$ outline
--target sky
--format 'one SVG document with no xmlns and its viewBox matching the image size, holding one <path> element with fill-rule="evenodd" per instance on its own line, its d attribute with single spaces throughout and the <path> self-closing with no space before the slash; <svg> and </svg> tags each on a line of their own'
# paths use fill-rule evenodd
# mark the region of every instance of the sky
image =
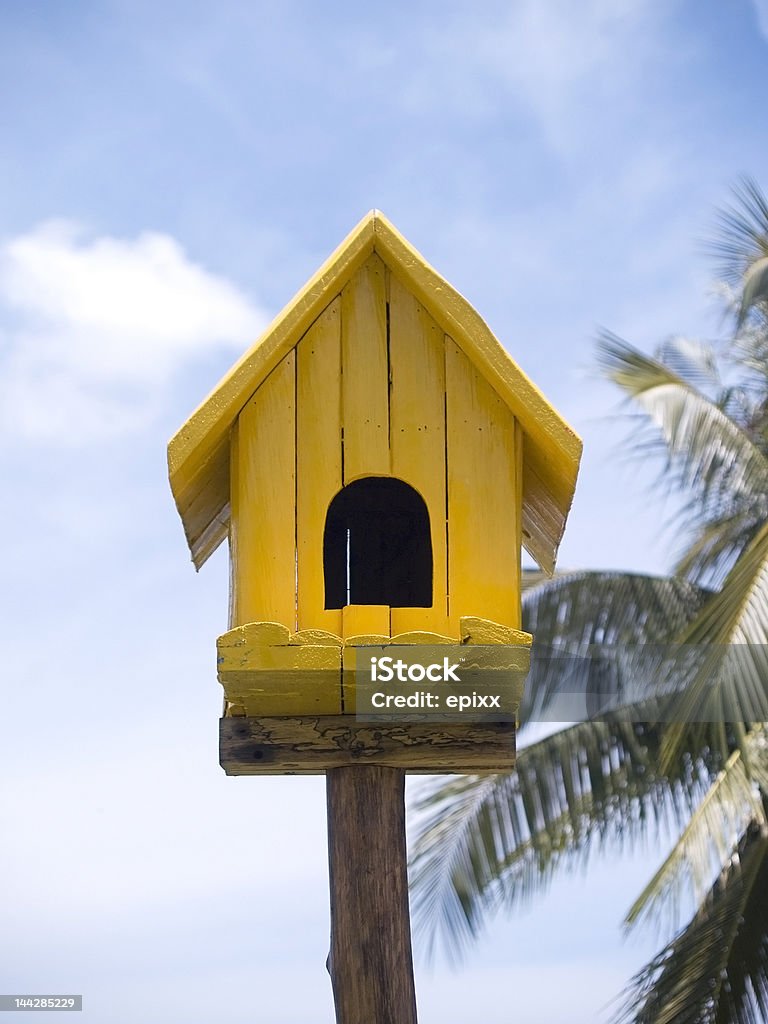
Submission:
<svg viewBox="0 0 768 1024">
<path fill-rule="evenodd" d="M 209 390 L 367 211 L 376 206 L 478 310 L 513 357 L 585 440 L 581 476 L 558 564 L 664 573 L 675 557 L 669 510 L 650 490 L 658 467 L 627 462 L 617 394 L 595 374 L 595 336 L 604 326 L 648 351 L 670 335 L 713 337 L 724 330 L 706 242 L 738 176 L 749 173 L 768 189 L 768 140 L 761 115 L 768 68 L 767 0 L 537 0 L 353 3 L 103 0 L 0 0 L 0 396 L 1 549 L 0 820 L 0 992 L 83 993 L 85 1023 L 331 1024 L 323 779 L 226 778 L 218 765 L 215 638 L 227 628 L 228 559 L 223 548 L 195 575 L 167 483 L 166 442 Z M 622 939 L 621 918 L 664 852 L 651 846 L 630 859 L 609 855 L 578 876 L 560 879 L 522 914 L 494 921 L 459 969 L 416 957 L 421 1024 L 592 1023 L 659 942 L 658 934 Z"/>
</svg>

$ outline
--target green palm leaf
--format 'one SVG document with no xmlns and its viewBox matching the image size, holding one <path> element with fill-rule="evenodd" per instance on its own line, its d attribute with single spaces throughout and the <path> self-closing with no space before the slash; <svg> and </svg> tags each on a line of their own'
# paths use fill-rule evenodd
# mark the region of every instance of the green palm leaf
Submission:
<svg viewBox="0 0 768 1024">
<path fill-rule="evenodd" d="M 659 360 L 644 355 L 614 335 L 606 332 L 601 336 L 598 352 L 599 362 L 605 374 L 639 405 L 652 424 L 660 431 L 666 448 L 668 479 L 682 489 L 693 493 L 696 500 L 688 510 L 695 510 L 698 518 L 705 518 L 715 510 L 730 510 L 742 503 L 764 503 L 768 487 L 768 460 L 749 434 L 724 411 L 718 403 L 701 392 L 690 382 Z"/>
<path fill-rule="evenodd" d="M 762 257 L 754 262 L 744 276 L 742 292 L 737 321 L 739 328 L 743 325 L 749 313 L 755 306 L 768 300 L 768 257 Z"/>
<path fill-rule="evenodd" d="M 680 904 L 687 895 L 697 907 L 709 891 L 713 877 L 723 871 L 732 857 L 734 838 L 743 833 L 751 822 L 766 823 L 759 791 L 745 766 L 741 751 L 737 749 L 731 756 L 694 812 L 669 855 L 629 910 L 625 922 L 629 927 L 652 917 L 657 924 L 665 918 L 674 923 L 679 916 Z M 760 727 L 751 732 L 745 742 L 752 747 L 752 759 L 760 760 L 766 738 L 765 730 Z"/>
<path fill-rule="evenodd" d="M 756 260 L 768 255 L 768 202 L 753 179 L 745 176 L 733 190 L 735 202 L 725 207 L 719 216 L 719 232 L 710 247 L 712 253 L 719 261 L 720 276 L 740 291 L 746 273 Z"/>
<path fill-rule="evenodd" d="M 749 723 L 768 720 L 768 537 L 768 523 L 765 523 L 729 573 L 720 591 L 712 596 L 695 619 L 679 636 L 679 654 L 667 664 L 667 677 L 675 680 L 677 691 L 670 708 L 671 723 L 667 729 L 662 750 L 662 767 L 674 764 L 679 752 L 679 744 L 687 741 L 692 727 L 702 738 L 707 731 L 713 743 L 722 732 L 710 728 L 724 722 Z M 727 756 L 728 750 L 721 744 L 721 752 Z"/>
<path fill-rule="evenodd" d="M 657 839 L 684 826 L 703 797 L 716 766 L 706 752 L 685 751 L 676 771 L 661 775 L 657 770 L 659 736 L 655 729 L 620 710 L 597 721 L 578 723 L 520 749 L 514 773 L 435 780 L 421 790 L 413 808 L 416 818 L 412 837 L 411 878 L 415 932 L 429 952 L 439 938 L 454 958 L 500 906 L 511 907 L 546 889 L 556 869 L 581 867 L 602 850 L 629 847 L 642 838 Z M 647 719 L 659 715 L 657 702 L 635 706 L 632 712 Z"/>
<path fill-rule="evenodd" d="M 704 793 L 717 763 L 692 747 L 681 752 L 677 768 L 661 778 L 656 771 L 662 732 L 646 723 L 661 718 L 661 705 L 654 693 L 664 647 L 643 641 L 662 641 L 691 621 L 710 593 L 681 580 L 611 573 L 574 573 L 561 575 L 545 585 L 524 590 L 524 627 L 534 632 L 536 641 L 521 714 L 523 722 L 561 718 L 564 705 L 573 710 L 576 696 L 581 718 L 589 705 L 600 720 L 582 721 L 520 750 L 515 773 L 458 780 L 440 778 L 421 791 L 415 805 L 417 821 L 412 849 L 412 885 L 415 928 L 431 949 L 438 934 L 454 956 L 500 906 L 512 904 L 546 888 L 554 871 L 563 865 L 578 866 L 610 842 L 622 845 L 650 832 L 655 837 L 684 825 Z"/>
<path fill-rule="evenodd" d="M 665 650 L 661 646 L 675 638 L 703 607 L 711 592 L 680 579 L 611 572 L 583 572 L 558 575 L 549 584 L 524 591 L 523 627 L 535 636 L 531 667 L 526 683 L 520 714 L 523 724 L 538 720 L 567 721 L 597 713 L 654 695 Z"/>
<path fill-rule="evenodd" d="M 724 514 L 702 524 L 679 557 L 675 567 L 675 574 L 699 585 L 720 585 L 740 554 L 745 550 L 765 520 L 765 510 L 759 506 L 748 506 Z"/>
<path fill-rule="evenodd" d="M 619 1024 L 763 1024 L 768 1014 L 768 835 L 763 814 L 760 821 L 751 823 L 734 846 L 733 855 L 692 920 L 635 978 L 625 995 L 624 1007 L 618 1018 Z"/>
</svg>

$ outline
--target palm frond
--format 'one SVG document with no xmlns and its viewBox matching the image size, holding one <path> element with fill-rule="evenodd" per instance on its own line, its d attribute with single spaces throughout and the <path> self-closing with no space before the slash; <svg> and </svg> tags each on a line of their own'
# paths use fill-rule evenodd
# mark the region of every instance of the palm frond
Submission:
<svg viewBox="0 0 768 1024">
<path fill-rule="evenodd" d="M 659 430 L 665 443 L 668 459 L 666 469 L 670 481 L 683 490 L 694 493 L 697 499 L 693 506 L 703 518 L 723 504 L 730 510 L 736 504 L 760 501 L 768 489 L 768 460 L 746 431 L 725 413 L 718 402 L 704 394 L 663 362 L 645 355 L 616 336 L 605 332 L 599 342 L 598 359 L 604 373 L 641 407 L 651 423 Z"/>
<path fill-rule="evenodd" d="M 702 799 L 717 765 L 693 750 L 682 754 L 677 770 L 662 777 L 656 770 L 659 736 L 652 727 L 621 712 L 594 722 L 580 722 L 519 750 L 516 771 L 499 775 L 434 781 L 422 789 L 416 802 L 411 864 L 411 883 L 415 932 L 429 953 L 439 939 L 454 958 L 498 908 L 517 904 L 546 889 L 555 871 L 578 868 L 603 849 L 620 850 L 649 835 L 654 838 L 679 830 Z M 659 714 L 656 702 L 634 708 L 639 717 L 652 718 Z"/>
<path fill-rule="evenodd" d="M 679 635 L 679 649 L 666 665 L 667 678 L 675 680 L 676 696 L 672 698 L 670 709 L 671 720 L 666 730 L 662 750 L 662 766 L 675 764 L 678 754 L 678 745 L 684 736 L 687 743 L 691 727 L 697 728 L 701 737 L 708 729 L 714 740 L 718 736 L 709 726 L 724 723 L 750 723 L 768 720 L 768 691 L 764 682 L 768 677 L 768 522 L 761 529 L 727 576 L 721 589 L 710 598 L 696 617 Z M 727 757 L 731 750 L 722 749 L 722 753 Z"/>
<path fill-rule="evenodd" d="M 768 1010 L 768 835 L 763 816 L 760 822 L 752 822 L 742 835 L 727 866 L 712 887 L 704 903 L 689 923 L 633 980 L 625 994 L 623 1007 L 617 1018 L 617 1024 L 764 1024 Z"/>
<path fill-rule="evenodd" d="M 724 513 L 702 524 L 679 556 L 674 568 L 674 573 L 702 587 L 719 587 L 741 553 L 747 548 L 766 518 L 766 508 L 757 505 L 752 507 L 745 507 Z"/>
<path fill-rule="evenodd" d="M 699 340 L 681 336 L 675 336 L 662 343 L 655 352 L 655 358 L 688 384 L 706 393 L 719 390 L 721 383 L 721 378 L 716 351 L 712 345 Z"/>
<path fill-rule="evenodd" d="M 768 256 L 768 202 L 756 182 L 748 177 L 744 177 L 733 190 L 734 201 L 723 209 L 718 217 L 718 229 L 715 238 L 708 248 L 713 256 L 719 261 L 719 272 L 723 279 L 740 289 L 747 270 L 759 258 Z"/>
<path fill-rule="evenodd" d="M 711 592 L 680 579 L 611 572 L 580 572 L 560 575 L 543 586 L 532 588 L 523 594 L 523 626 L 535 636 L 531 667 L 526 683 L 520 716 L 523 723 L 539 720 L 568 721 L 599 714 L 608 709 L 653 694 L 664 652 L 661 645 L 669 642 L 695 619 Z"/>
<path fill-rule="evenodd" d="M 680 926 L 679 916 L 682 900 L 686 895 L 694 906 L 700 905 L 710 888 L 714 877 L 728 866 L 737 837 L 743 833 L 751 822 L 766 824 L 761 797 L 745 766 L 741 751 L 736 749 L 716 777 L 665 861 L 633 904 L 624 920 L 627 927 L 652 918 L 657 925 L 667 921 L 675 928 Z M 765 744 L 765 731 L 761 725 L 744 739 L 747 744 Z"/>
<path fill-rule="evenodd" d="M 737 319 L 737 326 L 741 328 L 750 312 L 756 305 L 768 302 L 768 255 L 758 259 L 749 267 L 744 276 L 740 304 Z"/>
</svg>

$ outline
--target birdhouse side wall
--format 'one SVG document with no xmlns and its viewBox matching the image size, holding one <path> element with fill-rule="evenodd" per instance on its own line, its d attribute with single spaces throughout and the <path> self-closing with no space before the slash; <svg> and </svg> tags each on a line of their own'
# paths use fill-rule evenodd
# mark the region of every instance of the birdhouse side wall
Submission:
<svg viewBox="0 0 768 1024">
<path fill-rule="evenodd" d="M 445 336 L 448 521 L 449 604 L 451 628 L 455 629 L 461 616 L 474 615 L 517 628 L 521 626 L 521 586 L 522 434 L 510 410 L 450 337 Z"/>
<path fill-rule="evenodd" d="M 295 548 L 296 544 L 296 416 L 296 354 L 292 351 L 275 368 L 241 411 L 234 426 L 231 441 L 231 498 L 230 545 L 232 594 L 230 601 L 232 625 L 261 621 L 275 621 L 295 629 L 296 610 Z"/>
<path fill-rule="evenodd" d="M 373 253 L 255 393 L 240 414 L 232 437 L 232 624 L 272 620 L 297 629 L 325 629 L 342 636 L 346 629 L 342 610 L 325 608 L 323 537 L 328 506 L 344 485 L 367 476 L 397 476 L 422 496 L 429 512 L 433 559 L 433 605 L 428 608 L 369 607 L 363 616 L 370 632 L 392 635 L 419 629 L 458 637 L 460 616 L 473 615 L 520 627 L 521 478 L 522 434 L 506 404 L 401 280 Z"/>
</svg>

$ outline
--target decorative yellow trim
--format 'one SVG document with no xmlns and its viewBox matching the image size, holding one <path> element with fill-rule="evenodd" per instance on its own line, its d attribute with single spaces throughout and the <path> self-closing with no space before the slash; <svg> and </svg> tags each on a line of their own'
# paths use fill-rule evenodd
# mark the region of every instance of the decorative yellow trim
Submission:
<svg viewBox="0 0 768 1024">
<path fill-rule="evenodd" d="M 516 700 L 521 695 L 530 660 L 531 635 L 478 617 L 463 617 L 461 621 L 461 640 L 418 630 L 392 637 L 381 635 L 359 635 L 344 639 L 322 630 L 305 630 L 293 633 L 283 624 L 271 622 L 248 623 L 228 631 L 217 640 L 218 678 L 224 689 L 227 706 L 226 716 L 351 715 L 355 713 L 355 668 L 364 648 L 384 649 L 405 644 L 440 645 L 453 648 L 453 654 L 447 649 L 448 656 L 459 658 L 465 666 L 514 673 Z M 477 651 L 470 657 L 471 645 L 498 647 L 498 651 Z"/>
<path fill-rule="evenodd" d="M 478 617 L 470 616 L 460 617 L 460 634 L 462 643 L 481 645 L 503 644 L 512 645 L 531 646 L 533 641 L 532 634 Z"/>
</svg>

